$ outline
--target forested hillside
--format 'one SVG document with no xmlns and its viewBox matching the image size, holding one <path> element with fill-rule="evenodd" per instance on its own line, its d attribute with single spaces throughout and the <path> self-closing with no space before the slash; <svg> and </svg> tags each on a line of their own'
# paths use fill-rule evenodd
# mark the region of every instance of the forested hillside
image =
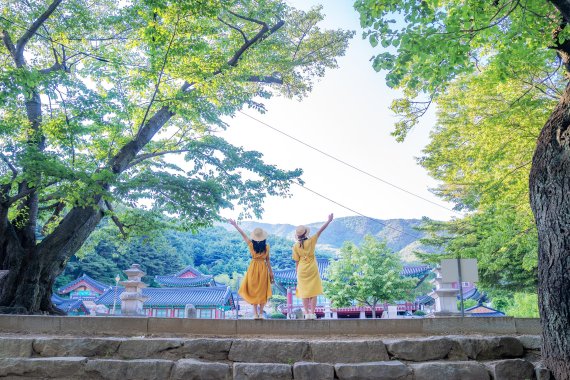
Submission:
<svg viewBox="0 0 570 380">
<path fill-rule="evenodd" d="M 193 265 L 205 273 L 214 275 L 240 273 L 244 273 L 249 262 L 249 253 L 240 235 L 227 224 L 200 230 L 196 235 L 190 232 L 168 231 L 151 239 L 139 238 L 126 241 L 102 239 L 84 252 L 82 258 L 74 257 L 69 261 L 63 274 L 58 278 L 56 286 L 60 286 L 84 273 L 106 283 L 112 284 L 116 275 L 134 263 L 139 263 L 147 273 L 145 281 L 153 286 L 152 278 L 156 275 L 173 274 L 187 265 Z M 359 245 L 367 234 L 387 240 L 389 248 L 398 253 L 404 261 L 412 261 L 414 257 L 410 247 L 421 249 L 420 245 L 412 236 L 422 234 L 413 228 L 420 224 L 420 220 L 395 219 L 381 222 L 406 233 L 386 227 L 379 223 L 360 217 L 336 218 L 321 237 L 317 252 L 319 257 L 334 257 L 336 251 L 346 241 L 351 241 Z M 270 233 L 268 240 L 271 247 L 271 261 L 275 269 L 292 267 L 291 252 L 295 226 L 287 224 L 265 224 L 245 222 L 241 224 L 247 232 L 260 225 Z M 311 223 L 311 230 L 314 234 L 323 223 Z"/>
</svg>

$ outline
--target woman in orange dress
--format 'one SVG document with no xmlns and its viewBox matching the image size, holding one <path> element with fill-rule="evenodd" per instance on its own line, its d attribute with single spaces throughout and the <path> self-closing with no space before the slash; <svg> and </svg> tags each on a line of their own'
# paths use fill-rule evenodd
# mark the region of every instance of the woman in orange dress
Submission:
<svg viewBox="0 0 570 380">
<path fill-rule="evenodd" d="M 316 245 L 321 233 L 326 229 L 333 219 L 333 214 L 330 214 L 327 221 L 317 232 L 314 236 L 309 237 L 310 228 L 301 225 L 296 228 L 296 237 L 298 242 L 293 247 L 292 257 L 296 264 L 297 284 L 296 297 L 302 299 L 304 311 L 304 319 L 316 319 L 315 308 L 316 308 L 317 296 L 323 294 L 323 290 L 315 254 Z"/>
<path fill-rule="evenodd" d="M 254 319 L 263 319 L 263 310 L 265 305 L 272 294 L 271 284 L 274 280 L 270 260 L 270 247 L 266 242 L 267 232 L 260 228 L 255 228 L 251 234 L 250 239 L 232 218 L 227 221 L 235 227 L 242 236 L 248 247 L 252 258 L 243 281 L 238 292 L 240 296 L 253 306 L 254 312 Z"/>
</svg>

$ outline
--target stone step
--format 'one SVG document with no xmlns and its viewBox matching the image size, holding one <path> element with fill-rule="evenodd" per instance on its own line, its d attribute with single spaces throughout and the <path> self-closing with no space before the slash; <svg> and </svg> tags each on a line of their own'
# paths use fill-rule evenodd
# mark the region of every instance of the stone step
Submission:
<svg viewBox="0 0 570 380">
<path fill-rule="evenodd" d="M 191 358 L 202 360 L 259 363 L 282 363 L 287 364 L 305 361 L 321 363 L 352 363 L 394 360 L 417 362 L 444 360 L 464 361 L 473 360 L 495 360 L 513 358 L 538 357 L 541 337 L 535 336 L 514 337 L 510 336 L 487 337 L 475 336 L 439 336 L 426 338 L 370 339 L 338 339 L 320 340 L 217 338 L 186 338 L 182 339 L 170 338 L 105 338 L 0 336 L 0 357 L 46 358 L 53 357 L 80 357 L 127 360 L 152 358 L 156 359 L 175 360 Z"/>
<path fill-rule="evenodd" d="M 107 359 L 93 359 L 85 357 L 20 358 L 0 358 L 0 378 L 17 380 L 32 379 L 44 379 L 119 380 L 184 380 L 188 379 L 221 380 L 263 380 L 267 379 L 280 380 L 330 380 L 334 379 L 345 380 L 368 379 L 401 380 L 430 380 L 434 379 L 457 380 L 517 380 L 528 379 L 547 380 L 549 375 L 540 365 L 536 366 L 524 359 L 510 359 L 486 362 L 468 361 L 440 361 L 417 363 L 407 363 L 395 360 L 358 363 L 341 363 L 333 364 L 309 362 L 281 363 L 202 362 L 195 359 L 183 359 L 176 361 L 160 359 L 143 359 L 129 360 Z"/>
</svg>

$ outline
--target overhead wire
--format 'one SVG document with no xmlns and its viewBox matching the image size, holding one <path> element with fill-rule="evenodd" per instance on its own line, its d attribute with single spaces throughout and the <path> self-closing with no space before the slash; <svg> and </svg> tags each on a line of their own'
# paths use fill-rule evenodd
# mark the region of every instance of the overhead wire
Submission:
<svg viewBox="0 0 570 380">
<path fill-rule="evenodd" d="M 365 218 L 371 221 L 379 224 L 385 227 L 409 236 L 417 240 L 421 239 L 421 237 L 417 235 L 412 234 L 403 230 L 392 226 L 387 223 L 383 222 L 382 221 L 368 216 L 360 212 L 342 204 L 304 185 L 297 182 L 292 182 L 296 185 L 322 198 L 343 208 Z"/>
<path fill-rule="evenodd" d="M 390 182 L 381 178 L 350 163 L 328 153 L 307 143 L 306 142 L 291 135 L 271 125 L 248 114 L 238 109 L 238 112 L 263 125 L 313 150 L 352 169 L 368 176 L 374 179 L 408 194 L 431 204 L 452 212 L 459 215 L 463 216 L 463 214 L 457 211 L 430 200 L 420 195 L 414 193 Z"/>
<path fill-rule="evenodd" d="M 242 114 L 273 130 L 310 148 L 328 157 L 353 169 L 399 190 L 442 208 L 457 213 L 457 211 L 448 208 L 421 196 L 413 193 L 374 175 L 332 155 L 327 153 L 268 124 L 242 111 L 237 110 Z M 422 238 L 410 233 L 392 226 L 377 219 L 372 218 L 360 212 L 342 204 L 308 187 L 297 182 L 292 182 L 296 185 L 320 197 L 345 209 L 383 226 L 416 239 Z M 74 48 L 60 42 L 54 40 L 36 31 L 34 34 L 51 43 L 54 43 L 68 49 L 85 55 L 104 62 L 113 62 L 110 59 Z M 21 25 L 0 15 L 0 18 L 24 30 L 30 30 L 25 26 Z M 113 63 L 128 66 L 123 63 L 114 62 Z"/>
</svg>

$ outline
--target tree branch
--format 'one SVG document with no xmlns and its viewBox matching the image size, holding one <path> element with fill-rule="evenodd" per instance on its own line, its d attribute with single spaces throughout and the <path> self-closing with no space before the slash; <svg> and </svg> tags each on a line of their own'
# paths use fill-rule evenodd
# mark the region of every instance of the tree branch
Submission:
<svg viewBox="0 0 570 380">
<path fill-rule="evenodd" d="M 27 43 L 30 39 L 51 15 L 63 0 L 54 0 L 45 12 L 41 14 L 39 18 L 35 20 L 31 26 L 17 42 L 16 47 L 15 56 L 15 60 L 17 65 L 23 65 L 24 61 L 24 57 L 23 55 L 24 49 Z"/>
<path fill-rule="evenodd" d="M 14 166 L 3 153 L 0 153 L 0 158 L 5 162 L 12 172 L 12 176 L 11 180 L 13 181 L 16 177 L 18 175 L 18 171 L 17 170 Z"/>
<path fill-rule="evenodd" d="M 283 79 L 275 76 L 250 76 L 247 81 L 254 82 L 272 84 L 283 84 Z"/>
<path fill-rule="evenodd" d="M 168 154 L 181 153 L 188 152 L 191 150 L 187 149 L 181 149 L 177 150 L 172 150 L 157 152 L 151 153 L 147 153 L 136 156 L 128 166 L 127 169 L 130 168 L 147 159 L 164 155 Z"/>
<path fill-rule="evenodd" d="M 2 32 L 2 39 L 7 49 L 14 60 L 16 59 L 16 48 L 13 43 L 9 34 L 8 31 L 4 30 Z"/>
<path fill-rule="evenodd" d="M 105 204 L 108 210 L 112 213 L 111 218 L 114 223 L 118 228 L 124 238 L 128 237 L 126 232 L 124 228 L 125 227 L 123 223 L 121 222 L 120 221 L 116 215 L 114 210 L 110 202 L 106 200 L 105 199 Z"/>
<path fill-rule="evenodd" d="M 229 27 L 239 32 L 242 36 L 246 44 L 248 41 L 247 37 L 245 34 L 241 29 L 224 21 L 221 17 L 217 16 L 218 20 Z"/>
</svg>

